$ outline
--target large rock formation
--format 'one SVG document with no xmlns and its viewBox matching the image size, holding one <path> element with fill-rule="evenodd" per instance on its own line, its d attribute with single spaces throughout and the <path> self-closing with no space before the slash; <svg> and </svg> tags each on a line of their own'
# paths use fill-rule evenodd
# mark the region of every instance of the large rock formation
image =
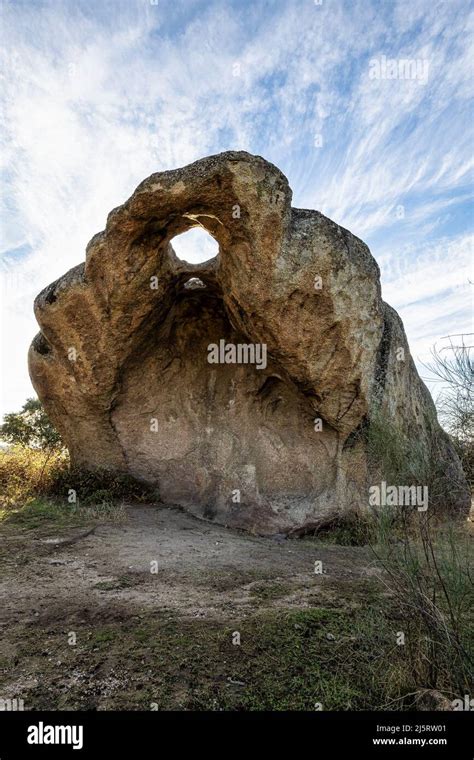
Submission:
<svg viewBox="0 0 474 760">
<path fill-rule="evenodd" d="M 129 200 L 109 214 L 105 231 L 94 236 L 87 247 L 86 260 L 41 292 L 34 304 L 41 330 L 32 343 L 29 358 L 31 379 L 51 419 L 65 438 L 74 465 L 125 472 L 159 487 L 163 501 L 183 505 L 200 516 L 263 533 L 305 531 L 351 508 L 363 509 L 369 505 L 369 487 L 383 479 L 397 485 L 421 484 L 430 486 L 430 507 L 464 510 L 469 501 L 458 458 L 437 422 L 431 397 L 416 373 L 400 319 L 381 299 L 379 269 L 365 243 L 316 211 L 291 208 L 291 190 L 284 175 L 273 164 L 244 152 L 227 152 L 198 161 L 184 168 L 155 174 L 141 183 Z M 173 237 L 199 224 L 219 242 L 219 255 L 204 264 L 192 265 L 177 259 L 170 242 Z M 393 468 L 394 459 L 407 463 L 404 472 Z"/>
</svg>

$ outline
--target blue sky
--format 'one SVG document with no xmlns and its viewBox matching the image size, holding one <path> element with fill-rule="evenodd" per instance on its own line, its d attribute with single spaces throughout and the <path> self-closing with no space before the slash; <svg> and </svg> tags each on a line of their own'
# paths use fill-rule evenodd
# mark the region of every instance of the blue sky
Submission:
<svg viewBox="0 0 474 760">
<path fill-rule="evenodd" d="M 26 350 L 37 329 L 32 310 L 33 298 L 41 288 L 84 259 L 86 242 L 104 226 L 108 211 L 125 201 L 142 179 L 156 171 L 182 166 L 205 155 L 229 149 L 242 149 L 265 156 L 285 173 L 293 189 L 293 206 L 318 209 L 366 241 L 381 268 L 383 297 L 402 315 L 414 358 L 426 361 L 431 345 L 448 334 L 472 331 L 472 246 L 473 90 L 472 12 L 466 0 L 242 0 L 123 0 L 14 0 L 2 0 L 2 108 L 0 122 L 2 188 L 0 268 L 2 304 L 0 414 L 18 408 L 32 391 L 26 368 Z M 398 62 L 413 61 L 407 69 Z"/>
</svg>

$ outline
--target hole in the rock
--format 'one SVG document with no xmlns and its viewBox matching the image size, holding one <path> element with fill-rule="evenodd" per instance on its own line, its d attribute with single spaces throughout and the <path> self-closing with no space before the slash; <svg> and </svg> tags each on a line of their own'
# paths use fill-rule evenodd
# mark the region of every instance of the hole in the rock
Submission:
<svg viewBox="0 0 474 760">
<path fill-rule="evenodd" d="M 51 352 L 51 348 L 43 334 L 39 333 L 33 340 L 33 345 L 35 349 L 38 353 L 42 355 L 46 355 Z"/>
<path fill-rule="evenodd" d="M 219 248 L 217 241 L 208 233 L 200 227 L 195 227 L 173 238 L 171 244 L 178 258 L 182 261 L 192 264 L 196 264 L 205 262 L 213 258 L 217 255 Z"/>
<path fill-rule="evenodd" d="M 200 279 L 196 277 L 192 277 L 194 278 L 191 278 L 185 283 L 184 288 L 186 289 L 193 290 L 206 288 L 206 286 L 204 282 Z"/>
</svg>

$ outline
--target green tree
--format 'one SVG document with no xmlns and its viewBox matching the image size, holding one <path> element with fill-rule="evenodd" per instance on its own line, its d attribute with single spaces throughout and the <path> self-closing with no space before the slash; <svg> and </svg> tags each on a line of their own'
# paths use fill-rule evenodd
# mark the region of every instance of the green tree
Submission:
<svg viewBox="0 0 474 760">
<path fill-rule="evenodd" d="M 29 398 L 25 403 L 20 412 L 5 414 L 4 422 L 0 429 L 0 437 L 5 441 L 12 444 L 18 444 L 32 448 L 53 450 L 64 448 L 59 434 L 50 421 L 39 399 Z"/>
</svg>

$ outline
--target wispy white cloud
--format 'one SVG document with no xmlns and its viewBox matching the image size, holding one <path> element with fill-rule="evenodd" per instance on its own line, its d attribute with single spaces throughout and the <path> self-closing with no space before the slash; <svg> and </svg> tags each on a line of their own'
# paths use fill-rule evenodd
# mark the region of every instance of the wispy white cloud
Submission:
<svg viewBox="0 0 474 760">
<path fill-rule="evenodd" d="M 432 347 L 442 338 L 447 335 L 473 332 L 474 278 L 474 243 L 471 235 L 460 235 L 449 239 L 440 240 L 435 244 L 426 244 L 415 251 L 412 246 L 394 255 L 383 255 L 379 261 L 382 277 L 382 291 L 384 299 L 396 308 L 403 320 L 406 332 L 409 337 L 414 358 L 432 391 L 436 386 L 429 382 L 429 376 L 423 365 L 429 361 Z"/>
<path fill-rule="evenodd" d="M 36 327 L 32 312 L 33 295 L 84 257 L 85 244 L 104 225 L 108 211 L 129 197 L 135 186 L 151 172 L 182 165 L 207 154 L 233 148 L 259 153 L 283 168 L 293 188 L 295 205 L 318 208 L 368 241 L 381 263 L 386 297 L 401 309 L 415 356 L 439 330 L 467 324 L 471 307 L 459 281 L 447 272 L 454 257 L 460 278 L 466 264 L 465 211 L 472 170 L 469 87 L 472 75 L 468 32 L 473 20 L 464 1 L 402 0 L 392 3 L 334 0 L 317 6 L 310 0 L 263 3 L 180 1 L 116 0 L 97 3 L 80 0 L 38 3 L 3 3 L 2 101 L 0 165 L 5 191 L 1 216 L 4 318 L 8 313 L 8 325 L 3 330 L 3 388 L 0 392 L 0 412 L 17 407 L 31 390 L 26 372 L 26 350 Z M 369 78 L 370 59 L 381 57 L 422 58 L 430 62 L 427 82 Z M 409 243 L 412 247 L 405 273 L 398 280 L 389 271 Z M 420 332 L 418 322 L 432 326 Z"/>
</svg>

